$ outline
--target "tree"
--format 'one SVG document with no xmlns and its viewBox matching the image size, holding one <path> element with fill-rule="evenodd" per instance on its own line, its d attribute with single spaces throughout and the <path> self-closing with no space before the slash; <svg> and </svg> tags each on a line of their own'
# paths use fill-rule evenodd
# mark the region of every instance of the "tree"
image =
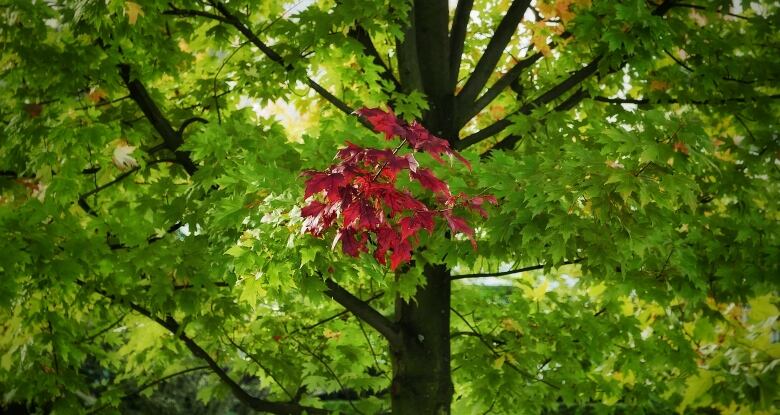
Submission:
<svg viewBox="0 0 780 415">
<path fill-rule="evenodd" d="M 176 376 L 206 372 L 196 396 L 205 403 L 231 394 L 248 409 L 271 413 L 490 413 L 700 411 L 730 413 L 769 410 L 778 404 L 777 281 L 779 269 L 778 186 L 778 5 L 773 2 L 584 1 L 366 1 L 110 1 L 102 2 L 12 2 L 0 5 L 2 145 L 0 149 L 1 308 L 0 371 L 3 405 L 33 412 L 88 413 L 108 411 Z M 432 232 L 418 232 L 411 256 L 386 267 L 369 254 L 347 255 L 333 248 L 333 230 L 320 239 L 304 233 L 305 171 L 322 171 L 348 142 L 366 149 L 389 147 L 372 122 L 353 113 L 360 108 L 391 109 L 409 124 L 416 122 L 468 159 L 473 170 L 458 163 L 439 164 L 425 153 L 409 153 L 438 176 L 452 193 L 497 198 L 496 207 L 485 205 L 487 219 L 467 215 L 476 245 L 438 220 Z M 427 204 L 435 199 L 401 173 L 397 184 Z M 382 244 L 372 236 L 365 247 Z"/>
</svg>

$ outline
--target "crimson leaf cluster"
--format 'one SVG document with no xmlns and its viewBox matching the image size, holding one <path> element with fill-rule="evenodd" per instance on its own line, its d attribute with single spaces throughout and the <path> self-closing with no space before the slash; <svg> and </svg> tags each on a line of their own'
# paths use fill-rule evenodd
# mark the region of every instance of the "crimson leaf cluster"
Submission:
<svg viewBox="0 0 780 415">
<path fill-rule="evenodd" d="M 496 203 L 495 197 L 488 195 L 472 197 L 461 193 L 453 195 L 447 183 L 437 177 L 430 169 L 421 167 L 414 156 L 414 151 L 425 152 L 442 164 L 444 155 L 455 157 L 470 169 L 468 161 L 450 148 L 448 142 L 432 134 L 418 122 L 405 123 L 390 112 L 375 108 L 364 108 L 355 112 L 366 119 L 377 132 L 382 132 L 387 140 L 400 139 L 401 143 L 394 149 L 363 148 L 350 142 L 336 154 L 337 162 L 323 171 L 308 170 L 303 173 L 307 177 L 304 196 L 307 204 L 302 210 L 304 231 L 316 237 L 322 237 L 331 227 L 336 229 L 333 247 L 340 242 L 343 253 L 355 257 L 373 247 L 373 255 L 379 263 L 386 265 L 386 256 L 390 252 L 390 267 L 393 271 L 400 265 L 410 261 L 413 246 L 418 240 L 418 233 L 423 230 L 434 232 L 436 218 L 444 219 L 453 233 L 466 234 L 476 250 L 475 232 L 465 219 L 455 214 L 453 209 L 460 207 L 477 212 L 485 218 L 484 202 Z M 408 172 L 408 176 L 434 195 L 429 205 L 417 198 L 409 190 L 398 188 L 397 181 L 400 172 Z M 399 152 L 405 146 L 412 150 L 404 155 Z"/>
</svg>

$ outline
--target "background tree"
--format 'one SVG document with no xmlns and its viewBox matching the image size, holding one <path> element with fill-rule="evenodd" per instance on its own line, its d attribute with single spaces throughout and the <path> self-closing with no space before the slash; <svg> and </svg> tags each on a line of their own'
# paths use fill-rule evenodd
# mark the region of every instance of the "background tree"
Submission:
<svg viewBox="0 0 780 415">
<path fill-rule="evenodd" d="M 579 1 L 301 1 L 110 1 L 102 2 L 7 2 L 0 6 L 1 74 L 0 221 L 3 237 L 0 252 L 0 385 L 6 407 L 55 413 L 107 412 L 178 377 L 199 373 L 196 397 L 205 403 L 231 395 L 247 408 L 271 413 L 511 413 L 705 410 L 736 414 L 770 410 L 778 404 L 777 338 L 778 212 L 778 6 L 775 2 Z M 495 195 L 499 202 L 486 220 L 472 218 L 478 247 L 438 226 L 432 234 L 422 233 L 411 262 L 391 271 L 368 255 L 353 258 L 331 249 L 331 241 L 303 234 L 304 169 L 323 170 L 346 142 L 384 149 L 384 140 L 352 112 L 363 107 L 389 107 L 409 121 L 416 119 L 471 161 L 473 172 L 456 164 L 439 166 L 423 153 L 414 155 L 458 193 Z M 407 187 L 418 197 L 428 197 L 410 182 Z"/>
</svg>

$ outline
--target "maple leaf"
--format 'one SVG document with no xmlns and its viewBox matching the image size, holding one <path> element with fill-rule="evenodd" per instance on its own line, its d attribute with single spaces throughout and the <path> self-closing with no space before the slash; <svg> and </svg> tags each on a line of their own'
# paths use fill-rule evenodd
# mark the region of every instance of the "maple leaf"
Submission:
<svg viewBox="0 0 780 415">
<path fill-rule="evenodd" d="M 374 246 L 373 255 L 380 264 L 387 265 L 387 254 L 391 253 L 389 267 L 394 270 L 402 264 L 411 261 L 412 243 L 419 241 L 414 235 L 423 230 L 433 233 L 436 216 L 445 216 L 453 232 L 466 234 L 476 249 L 474 232 L 464 219 L 453 215 L 450 210 L 458 204 L 487 217 L 483 206 L 485 202 L 496 203 L 495 197 L 487 195 L 471 198 L 463 194 L 452 196 L 448 185 L 427 168 L 421 168 L 413 153 L 398 155 L 401 145 L 393 150 L 362 147 L 347 141 L 346 146 L 337 152 L 336 157 L 340 162 L 323 171 L 306 171 L 301 174 L 309 177 L 305 183 L 304 198 L 310 203 L 301 210 L 304 232 L 320 237 L 342 217 L 332 243 L 333 250 L 340 241 L 344 254 L 355 257 L 368 250 L 368 241 Z M 471 170 L 470 162 L 450 148 L 449 142 L 432 134 L 419 123 L 408 124 L 398 120 L 392 112 L 365 108 L 355 112 L 367 120 L 376 130 L 385 134 L 386 138 L 400 136 L 413 151 L 425 151 L 442 164 L 444 154 L 457 158 Z M 431 209 L 408 191 L 396 188 L 396 177 L 401 170 L 409 170 L 410 179 L 418 181 L 422 187 L 434 193 L 437 209 Z M 325 195 L 325 201 L 309 199 L 322 191 Z"/>
<path fill-rule="evenodd" d="M 673 148 L 675 152 L 679 152 L 685 155 L 689 155 L 689 150 L 686 144 L 681 141 L 676 141 L 674 144 Z"/>
<path fill-rule="evenodd" d="M 381 132 L 385 134 L 385 138 L 389 140 L 396 136 L 403 136 L 405 131 L 398 119 L 392 112 L 387 112 L 377 108 L 360 108 L 354 112 L 367 120 L 377 132 Z"/>
<path fill-rule="evenodd" d="M 424 168 L 416 170 L 418 172 L 410 172 L 410 177 L 416 180 L 424 187 L 436 193 L 449 196 L 450 193 L 448 185 L 433 174 L 430 169 Z"/>
<path fill-rule="evenodd" d="M 366 233 L 361 233 L 359 239 L 356 239 L 356 233 L 355 229 L 345 228 L 339 231 L 342 248 L 342 252 L 350 256 L 355 257 L 359 256 L 361 251 L 366 251 L 365 245 L 367 240 Z"/>
<path fill-rule="evenodd" d="M 443 164 L 442 154 L 446 154 L 455 157 L 463 163 L 471 170 L 471 164 L 457 152 L 450 148 L 449 142 L 432 134 L 417 122 L 414 122 L 407 127 L 408 134 L 406 134 L 406 139 L 415 150 L 423 151 L 429 154 L 440 163 Z"/>
<path fill-rule="evenodd" d="M 123 140 L 119 140 L 113 152 L 112 160 L 115 166 L 121 170 L 125 170 L 139 166 L 136 160 L 131 155 L 136 148 L 135 146 L 130 146 L 127 142 Z"/>
<path fill-rule="evenodd" d="M 39 116 L 42 112 L 43 108 L 43 104 L 32 103 L 24 105 L 24 110 L 31 118 L 35 118 Z"/>
<path fill-rule="evenodd" d="M 383 186 L 379 194 L 383 201 L 390 209 L 391 215 L 406 210 L 418 210 L 426 208 L 424 204 L 415 198 L 407 191 L 400 191 L 391 186 Z"/>
<path fill-rule="evenodd" d="M 103 89 L 99 88 L 92 88 L 88 94 L 87 97 L 92 103 L 96 104 L 108 96 L 108 95 Z"/>
<path fill-rule="evenodd" d="M 400 236 L 390 225 L 386 223 L 376 229 L 377 241 L 377 245 L 373 255 L 380 264 L 385 265 L 386 263 L 386 254 L 396 242 L 394 241 L 400 240 Z"/>
<path fill-rule="evenodd" d="M 434 227 L 433 212 L 425 210 L 415 212 L 412 216 L 403 217 L 399 222 L 401 230 L 401 239 L 405 240 L 422 229 L 428 230 L 429 234 L 432 234 Z"/>
<path fill-rule="evenodd" d="M 668 82 L 663 80 L 651 80 L 650 85 L 650 87 L 649 85 L 651 91 L 664 91 L 668 90 L 671 86 L 672 85 Z"/>
<path fill-rule="evenodd" d="M 396 270 L 399 265 L 403 263 L 409 262 L 411 259 L 411 245 L 405 240 L 399 240 L 393 245 L 391 257 L 391 262 L 390 267 L 392 271 Z"/>
<path fill-rule="evenodd" d="M 381 175 L 385 177 L 392 182 L 394 182 L 399 171 L 407 169 L 413 172 L 416 172 L 419 165 L 418 163 L 412 154 L 407 154 L 403 156 L 397 156 L 391 153 L 381 169 Z"/>
<path fill-rule="evenodd" d="M 454 233 L 462 233 L 468 236 L 471 242 L 472 246 L 476 251 L 477 247 L 474 230 L 469 226 L 465 219 L 455 216 L 450 212 L 445 212 L 444 216 L 447 221 L 450 228 Z"/>
<path fill-rule="evenodd" d="M 145 16 L 141 6 L 134 2 L 127 1 L 124 5 L 124 10 L 128 18 L 129 25 L 135 25 L 139 16 Z"/>
<path fill-rule="evenodd" d="M 305 172 L 311 177 L 306 182 L 306 187 L 304 195 L 304 198 L 307 198 L 324 190 L 329 201 L 335 201 L 340 199 L 339 190 L 342 186 L 346 184 L 347 180 L 344 174 L 340 173 L 310 172 Z"/>
<path fill-rule="evenodd" d="M 331 224 L 335 218 L 338 206 L 330 204 L 325 204 L 315 200 L 301 210 L 301 214 L 304 218 L 303 227 L 303 231 L 310 233 L 315 236 L 320 236 Z"/>
<path fill-rule="evenodd" d="M 488 217 L 487 213 L 483 207 L 485 202 L 492 203 L 490 204 L 496 205 L 497 201 L 495 197 L 491 195 L 479 196 L 471 198 L 468 198 L 463 195 L 461 196 L 465 198 L 463 205 L 471 210 L 478 212 L 484 219 Z"/>
</svg>

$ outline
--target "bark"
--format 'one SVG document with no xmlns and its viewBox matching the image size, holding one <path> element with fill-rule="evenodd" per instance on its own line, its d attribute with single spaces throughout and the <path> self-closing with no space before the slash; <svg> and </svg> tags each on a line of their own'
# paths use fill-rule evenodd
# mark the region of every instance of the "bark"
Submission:
<svg viewBox="0 0 780 415">
<path fill-rule="evenodd" d="M 454 390 L 451 376 L 450 327 L 450 272 L 444 265 L 430 265 L 425 268 L 426 285 L 418 290 L 413 300 L 409 302 L 396 298 L 394 325 L 397 335 L 390 345 L 393 370 L 393 378 L 391 390 L 391 405 L 393 414 L 449 414 Z M 455 108 L 453 73 L 450 52 L 450 41 L 448 19 L 449 13 L 447 0 L 416 0 L 409 19 L 410 25 L 405 31 L 404 41 L 398 44 L 398 62 L 401 85 L 404 91 L 419 90 L 427 95 L 430 108 L 424 115 L 422 122 L 431 132 L 454 143 L 459 138 L 454 118 Z"/>
<path fill-rule="evenodd" d="M 426 286 L 418 290 L 414 300 L 407 302 L 400 299 L 396 300 L 396 314 L 397 324 L 400 330 L 400 344 L 390 348 L 393 361 L 393 381 L 391 390 L 392 410 L 393 414 L 449 414 L 454 390 L 451 378 L 450 361 L 451 357 L 449 328 L 450 324 L 450 272 L 442 265 L 426 267 L 425 274 L 427 282 Z"/>
</svg>

